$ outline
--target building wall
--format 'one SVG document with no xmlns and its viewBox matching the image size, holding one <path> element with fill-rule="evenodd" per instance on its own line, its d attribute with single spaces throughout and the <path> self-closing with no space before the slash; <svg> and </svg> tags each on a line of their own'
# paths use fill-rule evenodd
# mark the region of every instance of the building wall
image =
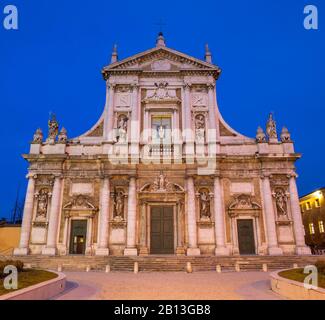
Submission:
<svg viewBox="0 0 325 320">
<path fill-rule="evenodd" d="M 305 196 L 300 199 L 300 207 L 302 212 L 303 220 L 305 231 L 305 237 L 306 243 L 316 254 L 315 250 L 320 249 L 325 249 L 325 201 L 324 199 L 325 189 L 322 188 L 310 194 Z"/>
<path fill-rule="evenodd" d="M 17 247 L 19 243 L 21 227 L 20 226 L 14 227 L 0 227 L 0 256 L 1 254 L 5 255 L 9 255 L 12 254 L 13 250 Z"/>
</svg>

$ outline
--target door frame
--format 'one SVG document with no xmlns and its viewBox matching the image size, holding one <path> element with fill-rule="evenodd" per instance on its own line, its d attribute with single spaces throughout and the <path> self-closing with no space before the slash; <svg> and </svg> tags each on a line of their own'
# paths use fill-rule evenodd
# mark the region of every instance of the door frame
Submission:
<svg viewBox="0 0 325 320">
<path fill-rule="evenodd" d="M 233 255 L 240 255 L 239 249 L 238 228 L 237 220 L 252 220 L 253 222 L 254 246 L 255 244 L 255 255 L 259 255 L 259 248 L 261 244 L 261 240 L 260 233 L 258 217 L 251 215 L 242 215 L 240 216 L 234 217 L 233 216 L 231 226 L 232 224 L 232 237 L 233 251 Z"/>
<path fill-rule="evenodd" d="M 85 246 L 85 254 L 83 255 L 91 255 L 91 250 L 92 242 L 91 244 L 92 234 L 92 229 L 93 219 L 91 218 L 85 217 L 81 217 L 75 216 L 77 217 L 70 217 L 67 222 L 66 220 L 67 226 L 67 233 L 65 241 L 66 242 L 67 254 L 67 255 L 73 255 L 71 254 L 70 254 L 71 242 L 72 220 L 73 221 L 86 221 L 87 223 L 86 233 Z"/>
<path fill-rule="evenodd" d="M 254 219 L 248 218 L 241 218 L 236 220 L 237 231 L 238 245 L 239 254 L 242 255 L 256 255 L 257 253 L 256 240 L 256 235 L 254 223 Z M 250 221 L 252 226 L 252 231 L 254 247 L 254 253 L 243 254 L 240 252 L 239 235 L 238 225 L 239 221 Z"/>
<path fill-rule="evenodd" d="M 150 255 L 151 253 L 151 216 L 152 208 L 155 207 L 172 207 L 173 209 L 173 227 L 174 247 L 174 255 L 176 254 L 177 244 L 177 228 L 179 227 L 177 223 L 177 216 L 176 207 L 177 207 L 175 203 L 148 203 L 147 218 L 147 245 L 149 253 Z"/>
</svg>

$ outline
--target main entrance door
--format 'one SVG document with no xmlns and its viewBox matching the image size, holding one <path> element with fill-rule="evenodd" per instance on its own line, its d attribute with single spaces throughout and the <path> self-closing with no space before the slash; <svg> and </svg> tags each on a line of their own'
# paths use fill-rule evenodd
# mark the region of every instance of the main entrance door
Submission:
<svg viewBox="0 0 325 320">
<path fill-rule="evenodd" d="M 87 223 L 87 221 L 85 220 L 72 220 L 71 223 L 71 227 L 70 248 L 70 254 L 82 255 L 85 254 L 86 246 Z"/>
<path fill-rule="evenodd" d="M 254 220 L 250 219 L 245 220 L 239 219 L 237 222 L 238 235 L 239 251 L 241 255 L 246 255 L 255 254 L 255 245 L 254 236 L 253 221 Z"/>
<path fill-rule="evenodd" d="M 150 244 L 151 242 L 150 254 L 174 254 L 174 230 L 173 211 L 173 207 L 153 207 L 151 210 L 151 239 Z"/>
</svg>

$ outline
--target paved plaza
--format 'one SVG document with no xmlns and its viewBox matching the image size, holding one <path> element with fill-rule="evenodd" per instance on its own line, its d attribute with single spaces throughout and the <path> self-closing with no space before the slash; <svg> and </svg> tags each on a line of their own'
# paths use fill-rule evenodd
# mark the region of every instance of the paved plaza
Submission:
<svg viewBox="0 0 325 320">
<path fill-rule="evenodd" d="M 135 274 L 131 273 L 113 272 L 108 274 L 99 272 L 67 272 L 67 287 L 65 292 L 54 299 L 59 300 L 164 300 L 230 300 L 278 300 L 282 298 L 270 290 L 270 286 L 269 273 L 257 272 L 227 272 L 219 274 L 214 272 L 199 272 L 190 274 L 182 273 L 141 273 Z"/>
</svg>

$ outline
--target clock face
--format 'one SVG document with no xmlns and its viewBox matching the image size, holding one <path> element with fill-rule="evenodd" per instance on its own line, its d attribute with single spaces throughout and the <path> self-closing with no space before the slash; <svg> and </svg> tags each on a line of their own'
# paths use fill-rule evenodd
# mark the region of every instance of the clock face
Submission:
<svg viewBox="0 0 325 320">
<path fill-rule="evenodd" d="M 158 60 L 152 63 L 152 70 L 161 71 L 166 71 L 171 69 L 171 64 L 166 60 Z"/>
</svg>

